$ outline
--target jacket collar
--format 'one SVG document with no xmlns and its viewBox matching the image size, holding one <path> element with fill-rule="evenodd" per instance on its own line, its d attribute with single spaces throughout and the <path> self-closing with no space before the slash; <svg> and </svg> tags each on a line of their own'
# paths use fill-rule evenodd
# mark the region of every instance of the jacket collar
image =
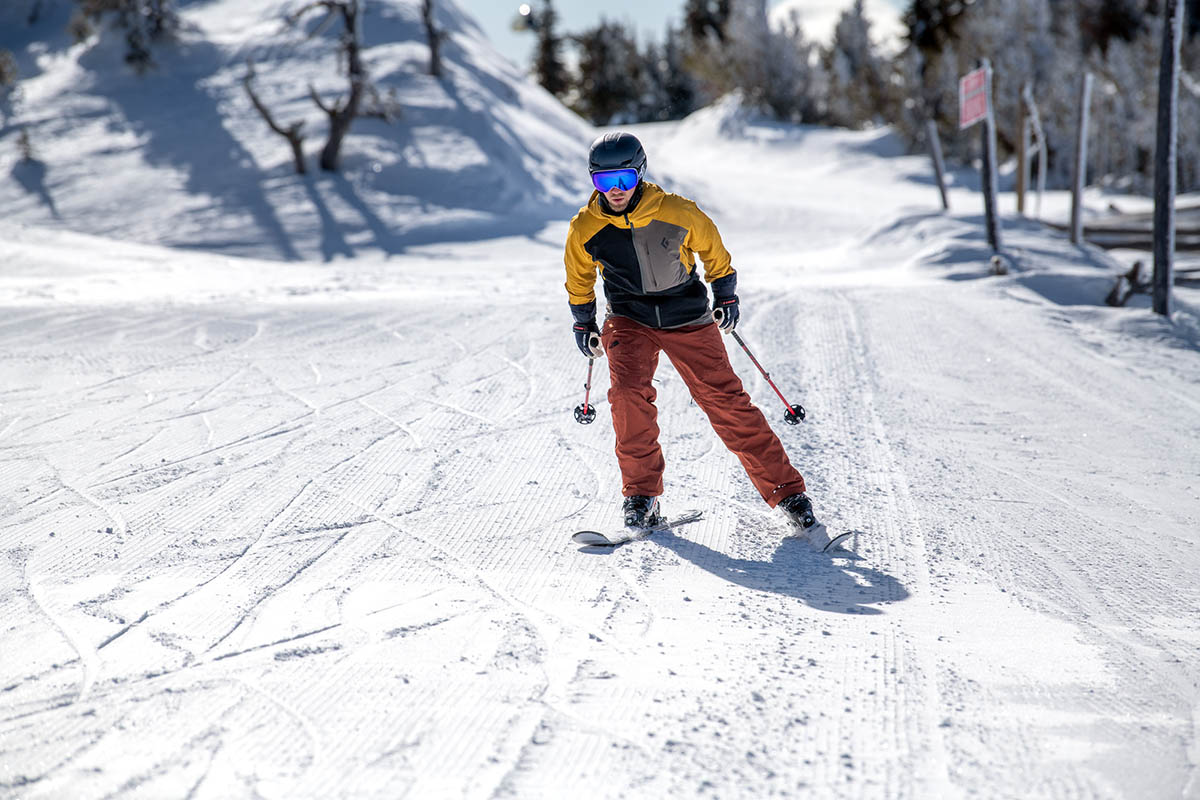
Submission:
<svg viewBox="0 0 1200 800">
<path fill-rule="evenodd" d="M 660 208 L 665 192 L 657 185 L 643 180 L 629 205 L 624 212 L 613 212 L 602 195 L 597 190 L 593 192 L 588 204 L 588 212 L 605 221 L 628 220 L 631 225 L 645 224 L 651 221 Z"/>
</svg>

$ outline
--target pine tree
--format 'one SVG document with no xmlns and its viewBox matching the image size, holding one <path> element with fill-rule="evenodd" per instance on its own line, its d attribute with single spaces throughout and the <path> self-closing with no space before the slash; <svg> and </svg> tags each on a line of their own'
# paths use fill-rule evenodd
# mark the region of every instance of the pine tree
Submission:
<svg viewBox="0 0 1200 800">
<path fill-rule="evenodd" d="M 1085 52 L 1098 48 L 1102 54 L 1107 54 L 1109 43 L 1115 39 L 1131 42 L 1146 29 L 1144 8 L 1140 0 L 1083 0 L 1079 5 L 1077 11 Z"/>
<path fill-rule="evenodd" d="M 91 35 L 98 24 L 103 32 L 105 26 L 124 33 L 127 47 L 125 61 L 140 73 L 156 66 L 150 50 L 153 43 L 168 38 L 178 30 L 180 21 L 174 0 L 77 0 L 78 10 L 69 27 L 76 39 L 81 41 Z"/>
<path fill-rule="evenodd" d="M 886 93 L 886 82 L 882 60 L 876 53 L 870 38 L 870 24 L 865 15 L 863 0 L 855 0 L 854 4 L 843 12 L 836 26 L 831 44 L 823 53 L 823 62 L 829 75 L 828 115 L 834 124 L 853 127 L 875 120 L 883 110 Z"/>
<path fill-rule="evenodd" d="M 942 51 L 945 46 L 957 38 L 957 29 L 969 6 L 961 0 L 912 0 L 902 20 L 907 30 L 906 37 L 907 41 L 920 50 L 927 53 Z"/>
<path fill-rule="evenodd" d="M 694 111 L 698 106 L 698 86 L 693 76 L 685 67 L 686 46 L 683 31 L 672 27 L 668 27 L 662 49 L 661 64 L 664 75 L 663 87 L 665 104 L 665 112 L 662 119 L 681 119 Z"/>
<path fill-rule="evenodd" d="M 576 100 L 573 108 L 594 124 L 601 125 L 636 120 L 639 96 L 640 58 L 634 34 L 619 23 L 602 20 L 600 24 L 573 37 L 579 49 L 579 78 L 575 87 Z"/>
<path fill-rule="evenodd" d="M 543 9 L 537 14 L 537 46 L 534 66 L 538 82 L 548 91 L 557 97 L 562 98 L 568 90 L 570 81 L 561 54 L 563 39 L 556 31 L 557 21 L 557 13 L 554 9 L 551 0 L 544 0 Z"/>
<path fill-rule="evenodd" d="M 731 13 L 730 0 L 688 0 L 685 7 L 685 27 L 692 41 L 703 42 L 712 39 L 724 43 L 726 39 L 725 29 Z"/>
</svg>

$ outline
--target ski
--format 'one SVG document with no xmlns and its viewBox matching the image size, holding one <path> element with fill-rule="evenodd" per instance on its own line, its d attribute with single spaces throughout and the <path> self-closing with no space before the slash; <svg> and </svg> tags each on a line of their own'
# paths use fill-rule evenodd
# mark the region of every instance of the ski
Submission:
<svg viewBox="0 0 1200 800">
<path fill-rule="evenodd" d="M 827 553 L 840 548 L 843 542 L 855 532 L 849 531 L 830 537 L 825 524 L 818 522 L 808 530 L 798 529 L 798 536 L 807 540 L 814 549 Z"/>
<path fill-rule="evenodd" d="M 690 510 L 670 519 L 664 520 L 657 525 L 649 528 L 624 528 L 619 532 L 608 534 L 593 530 L 579 530 L 570 537 L 574 543 L 585 546 L 606 547 L 615 547 L 630 542 L 642 539 L 653 533 L 671 529 L 700 520 L 703 516 L 703 512 L 699 510 Z"/>
<path fill-rule="evenodd" d="M 845 532 L 834 537 L 822 548 L 822 552 L 829 552 L 841 548 L 842 543 L 851 536 L 853 532 Z"/>
</svg>

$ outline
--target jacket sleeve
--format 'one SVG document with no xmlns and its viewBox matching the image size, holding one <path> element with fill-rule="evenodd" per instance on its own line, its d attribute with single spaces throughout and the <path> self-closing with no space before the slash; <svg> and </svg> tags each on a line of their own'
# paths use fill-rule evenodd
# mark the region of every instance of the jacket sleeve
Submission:
<svg viewBox="0 0 1200 800">
<path fill-rule="evenodd" d="M 571 306 L 580 306 L 595 302 L 596 264 L 584 248 L 573 220 L 567 236 L 564 259 L 566 270 L 566 279 L 565 286 Z"/>
<path fill-rule="evenodd" d="M 725 248 L 716 226 L 710 218 L 693 203 L 690 203 L 690 226 L 689 247 L 697 254 L 703 263 L 705 280 L 710 283 L 735 273 L 731 265 L 731 256 Z"/>
</svg>

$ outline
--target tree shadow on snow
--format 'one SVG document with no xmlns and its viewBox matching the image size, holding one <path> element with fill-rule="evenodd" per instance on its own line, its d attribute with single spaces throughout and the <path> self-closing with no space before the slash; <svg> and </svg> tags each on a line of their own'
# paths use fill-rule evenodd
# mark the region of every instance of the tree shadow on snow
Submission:
<svg viewBox="0 0 1200 800">
<path fill-rule="evenodd" d="M 203 88 L 204 80 L 225 63 L 217 47 L 206 42 L 188 42 L 175 51 L 167 50 L 154 54 L 164 62 L 163 67 L 138 78 L 131 70 L 111 71 L 107 62 L 114 59 L 112 47 L 97 46 L 79 60 L 81 65 L 107 77 L 96 83 L 97 92 L 109 98 L 141 140 L 141 151 L 147 163 L 175 168 L 184 172 L 187 190 L 190 195 L 210 198 L 226 212 L 235 211 L 247 214 L 266 242 L 270 242 L 283 260 L 298 260 L 300 256 L 261 183 L 263 177 L 252 156 L 228 130 L 217 106 L 218 99 Z M 236 241 L 175 242 L 213 250 L 244 244 Z"/>
<path fill-rule="evenodd" d="M 652 536 L 648 541 L 663 546 L 681 558 L 720 578 L 749 589 L 795 597 L 814 609 L 837 613 L 875 615 L 884 613 L 874 605 L 905 600 L 910 594 L 895 577 L 861 563 L 862 558 L 844 549 L 829 553 L 816 552 L 805 540 L 786 536 L 768 561 L 734 558 L 699 543 L 681 537 L 669 530 Z"/>
<path fill-rule="evenodd" d="M 320 228 L 320 245 L 324 261 L 331 261 L 334 257 L 339 255 L 350 257 L 355 255 L 354 250 L 347 241 L 341 226 L 329 209 L 311 175 L 301 176 L 305 191 L 313 205 L 318 217 Z"/>
<path fill-rule="evenodd" d="M 11 169 L 11 177 L 28 192 L 37 196 L 48 209 L 56 220 L 61 218 L 53 198 L 46 185 L 46 178 L 47 168 L 44 163 L 35 159 L 18 161 Z"/>
</svg>

